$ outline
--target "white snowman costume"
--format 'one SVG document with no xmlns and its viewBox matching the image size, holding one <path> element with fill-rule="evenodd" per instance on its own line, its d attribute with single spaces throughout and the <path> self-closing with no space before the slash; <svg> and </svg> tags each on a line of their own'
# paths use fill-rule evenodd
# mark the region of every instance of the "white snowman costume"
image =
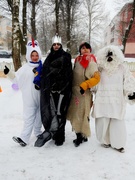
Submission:
<svg viewBox="0 0 135 180">
<path fill-rule="evenodd" d="M 131 105 L 135 100 L 131 101 L 128 99 L 128 95 L 132 95 L 135 90 L 135 79 L 132 75 L 128 69 L 127 65 L 124 62 L 124 57 L 121 51 L 118 47 L 114 46 L 107 46 L 99 51 L 97 57 L 97 61 L 100 71 L 101 79 L 97 87 L 94 104 L 93 105 L 93 110 L 92 115 L 95 119 L 95 124 L 96 134 L 97 138 L 101 144 L 109 145 L 109 144 L 114 148 L 118 149 L 123 148 L 125 147 L 126 139 L 126 130 L 124 118 L 125 113 L 126 109 L 126 102 L 129 102 Z M 106 60 L 108 59 L 107 55 L 110 51 L 112 54 L 111 58 L 113 59 L 110 63 Z"/>
<path fill-rule="evenodd" d="M 35 63 L 31 63 L 31 52 L 35 50 L 36 51 L 38 52 L 39 56 L 39 61 L 41 58 L 41 51 L 38 45 L 38 41 L 34 41 L 35 47 L 32 46 L 32 42 L 30 40 L 27 44 L 27 51 L 26 55 L 27 63 L 25 64 L 19 69 L 15 73 L 15 77 L 14 79 L 10 78 L 11 77 L 13 77 L 14 76 L 10 74 L 12 73 L 9 73 L 9 77 L 15 84 L 16 82 L 18 86 L 22 93 L 23 105 L 23 114 L 24 124 L 23 129 L 20 136 L 19 136 L 27 145 L 29 142 L 30 137 L 33 129 L 34 131 L 35 136 L 37 136 L 42 133 L 41 130 L 42 122 L 41 124 L 40 107 L 40 91 L 35 89 L 34 82 L 33 84 L 34 76 L 33 69 L 39 65 L 40 64 Z"/>
</svg>

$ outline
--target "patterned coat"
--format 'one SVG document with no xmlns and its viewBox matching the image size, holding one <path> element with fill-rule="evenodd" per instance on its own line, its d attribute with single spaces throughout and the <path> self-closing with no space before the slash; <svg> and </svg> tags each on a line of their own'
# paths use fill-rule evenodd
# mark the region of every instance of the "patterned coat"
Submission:
<svg viewBox="0 0 135 180">
<path fill-rule="evenodd" d="M 91 105 L 92 107 L 92 95 L 90 91 L 90 88 L 94 86 L 99 82 L 100 78 L 100 76 L 98 72 L 97 64 L 93 55 L 85 55 L 81 56 L 78 56 L 75 61 L 75 64 L 73 70 L 73 76 L 72 93 L 72 97 L 68 111 L 67 115 L 67 119 L 71 122 L 73 130 L 77 133 L 81 133 L 86 137 L 90 136 L 89 116 Z M 85 94 L 83 95 L 81 95 L 80 91 L 80 87 L 81 87 L 85 90 Z M 85 61 L 87 65 L 85 66 L 84 63 L 82 66 L 83 59 L 85 64 Z M 84 66 L 86 67 L 85 69 Z"/>
</svg>

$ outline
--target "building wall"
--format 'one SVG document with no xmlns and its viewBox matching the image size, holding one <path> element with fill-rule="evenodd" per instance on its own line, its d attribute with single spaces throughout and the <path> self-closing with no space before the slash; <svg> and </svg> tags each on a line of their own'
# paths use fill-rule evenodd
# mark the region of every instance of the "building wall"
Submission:
<svg viewBox="0 0 135 180">
<path fill-rule="evenodd" d="M 113 44 L 118 46 L 122 47 L 122 38 L 125 32 L 125 30 L 128 26 L 130 20 L 132 16 L 132 12 L 131 7 L 132 7 L 132 3 L 129 3 L 125 5 L 121 10 L 113 19 L 107 28 L 106 32 L 105 33 L 105 45 Z M 135 19 L 132 28 L 130 32 L 130 36 L 128 38 L 125 51 L 125 57 L 135 57 Z"/>
</svg>

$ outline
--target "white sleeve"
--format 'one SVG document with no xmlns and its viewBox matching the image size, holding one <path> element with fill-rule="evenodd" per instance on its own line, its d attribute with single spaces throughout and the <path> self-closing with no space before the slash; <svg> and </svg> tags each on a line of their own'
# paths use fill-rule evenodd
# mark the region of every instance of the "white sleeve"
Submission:
<svg viewBox="0 0 135 180">
<path fill-rule="evenodd" d="M 135 103 L 135 100 L 130 100 L 128 99 L 128 95 L 133 95 L 133 92 L 135 92 L 135 79 L 131 72 L 130 72 L 128 67 L 125 63 L 123 67 L 124 67 L 124 94 L 126 99 L 128 103 L 132 104 Z"/>
</svg>

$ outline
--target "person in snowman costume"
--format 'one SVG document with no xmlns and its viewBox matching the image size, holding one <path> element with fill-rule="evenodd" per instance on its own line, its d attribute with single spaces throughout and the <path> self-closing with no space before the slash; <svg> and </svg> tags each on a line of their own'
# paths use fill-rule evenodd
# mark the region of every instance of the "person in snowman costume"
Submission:
<svg viewBox="0 0 135 180">
<path fill-rule="evenodd" d="M 40 86 L 40 75 L 42 70 L 41 51 L 37 41 L 31 40 L 33 41 L 28 41 L 26 48 L 27 48 L 26 56 L 27 62 L 20 68 L 15 72 L 11 71 L 8 66 L 9 65 L 5 65 L 4 73 L 13 83 L 17 84 L 22 93 L 23 105 L 23 113 L 24 125 L 21 133 L 19 137 L 13 136 L 13 140 L 18 143 L 22 146 L 26 146 L 29 142 L 30 137 L 32 133 L 33 128 L 34 129 L 34 133 L 36 137 L 40 134 L 42 133 L 41 130 L 42 125 L 41 121 L 40 108 L 40 90 L 39 92 Z"/>
<path fill-rule="evenodd" d="M 97 61 L 100 73 L 101 79 L 97 87 L 95 98 L 93 105 L 93 110 L 92 115 L 95 119 L 95 123 L 96 135 L 99 142 L 106 148 L 111 147 L 119 151 L 120 152 L 124 152 L 126 141 L 126 129 L 125 124 L 124 117 L 126 110 L 126 102 L 133 104 L 135 101 L 135 79 L 129 70 L 127 65 L 124 61 L 124 56 L 122 52 L 119 47 L 112 45 L 102 48 L 97 54 Z"/>
</svg>

